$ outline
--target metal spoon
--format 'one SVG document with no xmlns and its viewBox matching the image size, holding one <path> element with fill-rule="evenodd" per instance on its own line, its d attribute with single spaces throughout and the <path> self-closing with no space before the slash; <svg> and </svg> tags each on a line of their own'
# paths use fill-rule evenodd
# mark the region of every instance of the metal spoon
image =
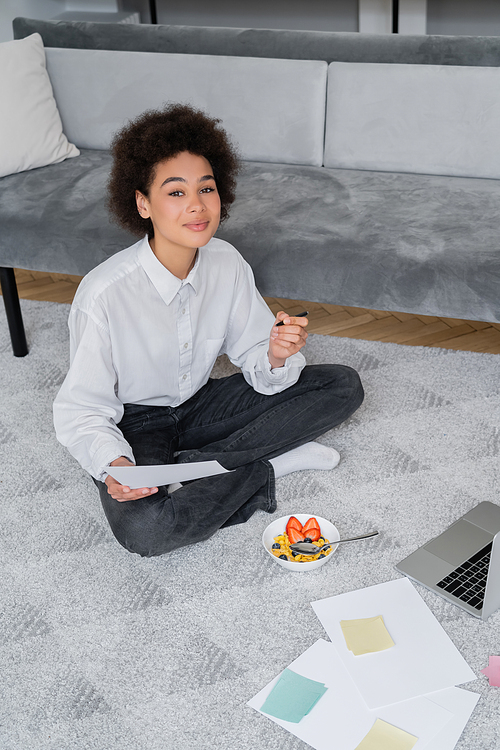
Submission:
<svg viewBox="0 0 500 750">
<path fill-rule="evenodd" d="M 346 542 L 354 541 L 372 537 L 378 535 L 379 531 L 372 531 L 372 532 L 351 538 L 341 539 L 327 543 L 320 548 L 312 543 L 304 542 L 299 542 L 289 545 L 290 549 L 293 551 L 301 554 L 310 555 L 319 553 L 331 546 Z"/>
</svg>

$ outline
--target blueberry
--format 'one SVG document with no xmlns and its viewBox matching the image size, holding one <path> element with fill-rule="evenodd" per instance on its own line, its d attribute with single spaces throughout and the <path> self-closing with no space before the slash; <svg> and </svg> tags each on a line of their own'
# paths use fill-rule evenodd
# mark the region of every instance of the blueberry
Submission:
<svg viewBox="0 0 500 750">
<path fill-rule="evenodd" d="M 304 537 L 304 542 L 311 543 L 312 541 L 312 539 L 308 537 L 306 537 L 305 539 Z"/>
<path fill-rule="evenodd" d="M 278 550 L 276 549 L 280 549 L 280 544 L 278 543 L 273 543 L 272 548 L 273 549 Z"/>
<path fill-rule="evenodd" d="M 287 555 L 283 554 L 279 556 L 279 559 L 287 560 L 288 559 Z"/>
<path fill-rule="evenodd" d="M 317 559 L 321 559 L 326 557 L 327 556 L 323 553 L 321 553 Z"/>
<path fill-rule="evenodd" d="M 293 551 L 292 552 L 292 556 L 295 557 L 299 555 L 300 553 Z"/>
</svg>

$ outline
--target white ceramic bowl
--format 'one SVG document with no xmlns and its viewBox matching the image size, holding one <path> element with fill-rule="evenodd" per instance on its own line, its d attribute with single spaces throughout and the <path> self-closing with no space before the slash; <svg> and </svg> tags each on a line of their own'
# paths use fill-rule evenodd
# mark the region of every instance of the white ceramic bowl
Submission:
<svg viewBox="0 0 500 750">
<path fill-rule="evenodd" d="M 284 533 L 286 526 L 291 515 L 277 519 L 267 526 L 263 533 L 262 540 L 263 546 L 271 557 L 280 565 L 288 570 L 298 572 L 306 572 L 322 566 L 331 559 L 338 545 L 334 545 L 331 552 L 323 558 L 308 562 L 293 562 L 281 559 L 271 553 L 271 547 L 274 542 L 274 538 Z M 297 513 L 293 515 L 303 524 L 314 515 L 320 526 L 322 535 L 331 542 L 340 539 L 340 535 L 336 527 L 329 521 L 312 513 L 306 514 Z"/>
</svg>

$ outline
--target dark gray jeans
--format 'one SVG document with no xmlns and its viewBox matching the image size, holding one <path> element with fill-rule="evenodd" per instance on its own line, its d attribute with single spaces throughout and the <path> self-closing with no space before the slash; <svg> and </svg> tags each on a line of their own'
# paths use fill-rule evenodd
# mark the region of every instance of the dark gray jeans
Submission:
<svg viewBox="0 0 500 750">
<path fill-rule="evenodd" d="M 186 402 L 177 407 L 164 407 L 127 404 L 119 427 L 132 448 L 137 465 L 148 465 L 216 459 L 223 467 L 235 471 L 192 481 L 170 495 L 164 485 L 154 495 L 132 501 L 118 502 L 109 495 L 105 483 L 97 482 L 104 511 L 115 537 L 128 550 L 144 556 L 161 555 L 177 548 L 207 539 L 222 527 L 245 522 L 258 509 L 271 513 L 276 510 L 274 472 L 268 460 L 316 438 L 347 419 L 362 404 L 364 393 L 358 374 L 350 367 L 339 365 L 311 365 L 304 368 L 297 383 L 280 393 L 272 395 L 258 394 L 239 373 L 223 379 L 212 379 Z M 176 460 L 175 452 L 182 452 Z"/>
</svg>

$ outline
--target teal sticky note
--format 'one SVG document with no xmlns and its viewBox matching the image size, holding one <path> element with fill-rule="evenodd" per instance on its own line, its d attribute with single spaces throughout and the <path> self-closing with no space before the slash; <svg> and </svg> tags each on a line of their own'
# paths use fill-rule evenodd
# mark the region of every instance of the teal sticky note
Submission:
<svg viewBox="0 0 500 750">
<path fill-rule="evenodd" d="M 286 668 L 261 707 L 263 712 L 276 718 L 298 724 L 304 716 L 308 714 L 328 688 L 323 684 L 300 675 Z"/>
</svg>

